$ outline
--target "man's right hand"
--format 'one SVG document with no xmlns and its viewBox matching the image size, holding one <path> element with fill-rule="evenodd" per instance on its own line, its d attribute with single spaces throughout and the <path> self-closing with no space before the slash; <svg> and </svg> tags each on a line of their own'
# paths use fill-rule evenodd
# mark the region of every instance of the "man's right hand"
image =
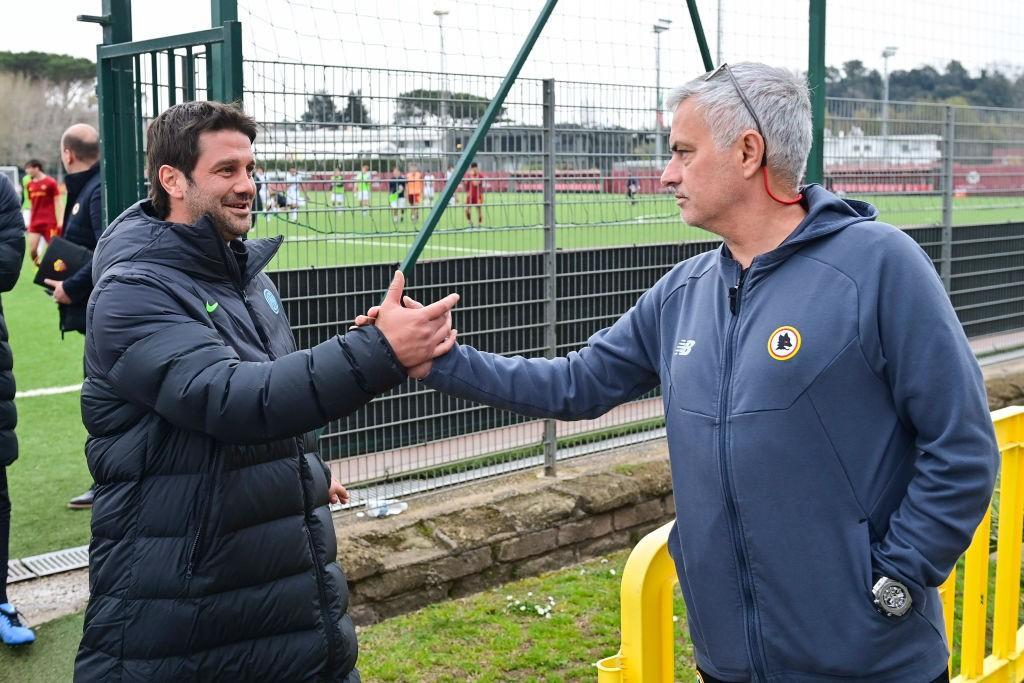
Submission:
<svg viewBox="0 0 1024 683">
<path fill-rule="evenodd" d="M 454 345 L 457 332 L 452 329 L 451 309 L 458 303 L 459 295 L 454 293 L 426 306 L 402 307 L 402 294 L 405 284 L 404 274 L 397 270 L 382 305 L 372 308 L 373 318 L 364 320 L 363 324 L 375 324 L 388 341 L 399 363 L 415 378 L 419 378 L 424 365 L 429 369 L 429 361 L 448 352 Z"/>
</svg>

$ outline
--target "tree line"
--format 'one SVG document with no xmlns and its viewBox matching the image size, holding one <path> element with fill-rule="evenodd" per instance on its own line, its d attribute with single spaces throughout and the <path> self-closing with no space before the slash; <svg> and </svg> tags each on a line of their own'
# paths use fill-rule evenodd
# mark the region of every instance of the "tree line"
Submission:
<svg viewBox="0 0 1024 683">
<path fill-rule="evenodd" d="M 1024 71 L 1014 77 L 995 70 L 982 69 L 975 78 L 958 60 L 951 60 L 942 72 L 928 65 L 908 70 L 896 70 L 889 73 L 889 101 L 946 103 L 1005 108 L 1024 108 Z M 866 68 L 861 60 L 852 60 L 844 63 L 841 68 L 831 67 L 826 68 L 826 92 L 829 97 L 882 100 L 884 91 L 883 76 L 878 70 Z"/>
<path fill-rule="evenodd" d="M 96 65 L 91 60 L 64 55 L 36 52 L 19 53 L 0 51 L 0 126 L 0 164 L 22 166 L 30 158 L 40 159 L 49 173 L 59 174 L 61 170 L 59 148 L 60 136 L 67 127 L 79 122 L 97 125 L 96 95 L 95 91 Z"/>
</svg>

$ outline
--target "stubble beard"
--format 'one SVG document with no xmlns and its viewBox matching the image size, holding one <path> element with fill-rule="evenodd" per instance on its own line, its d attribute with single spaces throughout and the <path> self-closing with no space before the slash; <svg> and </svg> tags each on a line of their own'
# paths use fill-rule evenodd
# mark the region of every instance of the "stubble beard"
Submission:
<svg viewBox="0 0 1024 683">
<path fill-rule="evenodd" d="M 208 216 L 220 236 L 227 242 L 246 235 L 251 228 L 250 216 L 243 218 L 231 214 L 222 204 L 220 199 L 202 195 L 194 185 L 190 185 L 190 189 L 185 195 L 185 205 L 188 212 L 190 224 L 195 225 L 203 215 Z"/>
</svg>

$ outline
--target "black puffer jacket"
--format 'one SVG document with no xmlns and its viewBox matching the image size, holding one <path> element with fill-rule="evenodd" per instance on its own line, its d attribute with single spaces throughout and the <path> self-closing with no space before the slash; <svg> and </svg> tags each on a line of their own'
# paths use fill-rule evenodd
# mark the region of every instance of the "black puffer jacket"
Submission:
<svg viewBox="0 0 1024 683">
<path fill-rule="evenodd" d="M 361 329 L 298 352 L 271 279 L 260 272 L 279 247 L 280 239 L 224 243 L 205 217 L 195 227 L 154 219 L 147 201 L 131 207 L 108 227 L 98 245 L 93 261 L 95 288 L 89 303 L 82 410 L 90 436 L 86 454 L 96 485 L 90 553 L 90 599 L 74 675 L 77 681 L 357 681 L 355 633 L 347 613 L 347 582 L 335 561 L 336 541 L 327 502 L 329 475 L 304 432 L 355 410 L 404 378 L 384 337 L 373 328 Z"/>
<path fill-rule="evenodd" d="M 18 279 L 25 252 L 24 230 L 25 226 L 21 211 L 21 204 L 18 193 L 6 176 L 0 176 L 0 292 L 8 292 L 14 287 Z M 13 371 L 13 359 L 6 322 L 0 304 L 0 466 L 8 466 L 18 458 L 18 443 L 15 432 L 17 419 L 14 401 L 16 389 Z"/>
</svg>

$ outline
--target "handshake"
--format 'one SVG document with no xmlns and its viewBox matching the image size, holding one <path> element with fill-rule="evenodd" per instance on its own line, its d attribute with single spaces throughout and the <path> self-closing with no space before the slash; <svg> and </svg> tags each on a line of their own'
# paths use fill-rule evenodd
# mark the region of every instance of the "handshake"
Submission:
<svg viewBox="0 0 1024 683">
<path fill-rule="evenodd" d="M 459 300 L 459 295 L 454 293 L 426 306 L 402 294 L 405 284 L 404 273 L 396 271 L 383 302 L 379 305 L 371 307 L 364 315 L 356 316 L 353 328 L 374 324 L 386 338 L 398 361 L 412 378 L 421 379 L 429 373 L 434 359 L 447 353 L 454 346 L 458 331 L 452 328 L 451 310 Z"/>
</svg>

